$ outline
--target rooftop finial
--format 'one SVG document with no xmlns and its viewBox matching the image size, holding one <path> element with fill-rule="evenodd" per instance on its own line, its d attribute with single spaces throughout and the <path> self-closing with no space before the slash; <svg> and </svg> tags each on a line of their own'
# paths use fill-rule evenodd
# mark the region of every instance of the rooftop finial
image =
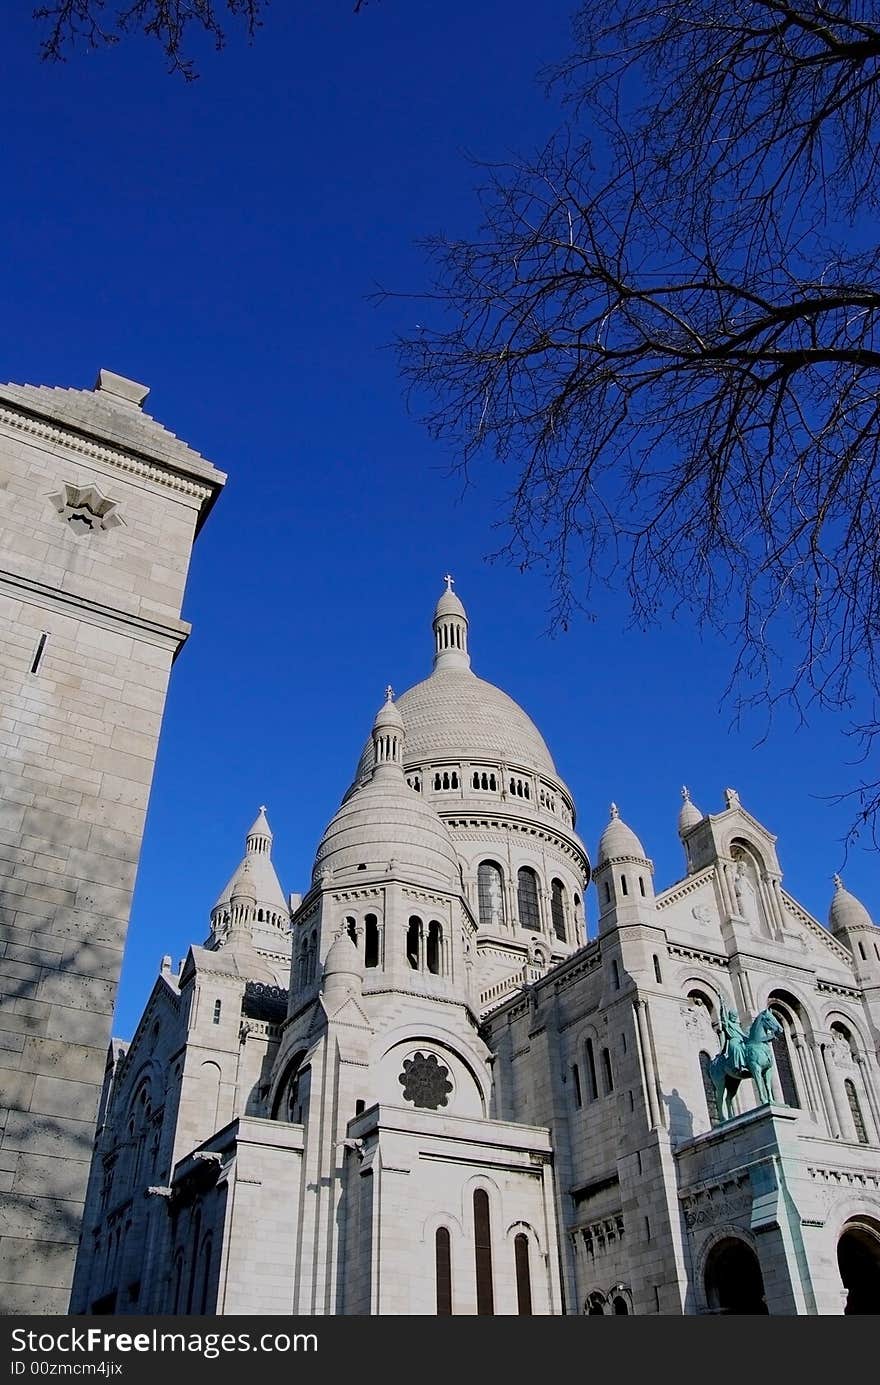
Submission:
<svg viewBox="0 0 880 1385">
<path fill-rule="evenodd" d="M 387 685 L 385 690 L 386 702 L 393 702 L 394 692 L 392 685 Z"/>
<path fill-rule="evenodd" d="M 833 876 L 833 883 L 837 889 L 843 889 L 844 887 L 843 881 L 841 877 L 837 872 Z"/>
<path fill-rule="evenodd" d="M 450 669 L 465 670 L 470 668 L 470 662 L 467 645 L 468 619 L 459 595 L 453 589 L 454 577 L 448 572 L 444 578 L 446 586 L 437 603 L 434 614 L 433 625 L 435 647 L 434 656 L 434 669 Z"/>
<path fill-rule="evenodd" d="M 612 819 L 619 819 L 619 810 L 617 804 L 613 801 L 610 806 L 610 815 Z"/>
<path fill-rule="evenodd" d="M 689 788 L 683 785 L 680 791 L 682 799 L 686 802 L 690 802 L 690 797 Z"/>
</svg>

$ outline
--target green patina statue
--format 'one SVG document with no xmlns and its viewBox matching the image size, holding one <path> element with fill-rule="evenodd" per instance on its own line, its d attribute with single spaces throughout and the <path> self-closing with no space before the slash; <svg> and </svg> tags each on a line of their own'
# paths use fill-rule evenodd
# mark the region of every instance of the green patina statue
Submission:
<svg viewBox="0 0 880 1385">
<path fill-rule="evenodd" d="M 732 1102 L 741 1081 L 751 1077 L 760 1103 L 771 1103 L 774 1099 L 772 1079 L 772 1052 L 769 1044 L 782 1033 L 782 1026 L 769 1009 L 762 1010 L 755 1018 L 747 1035 L 742 1029 L 737 1012 L 722 1005 L 720 1025 L 724 1036 L 720 1052 L 709 1064 L 709 1074 L 714 1087 L 719 1120 L 726 1121 L 732 1118 Z"/>
</svg>

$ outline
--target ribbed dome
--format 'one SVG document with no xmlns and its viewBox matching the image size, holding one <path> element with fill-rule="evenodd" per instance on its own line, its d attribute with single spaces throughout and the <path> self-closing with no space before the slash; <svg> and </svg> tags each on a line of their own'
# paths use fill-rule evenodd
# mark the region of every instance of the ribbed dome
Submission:
<svg viewBox="0 0 880 1385">
<path fill-rule="evenodd" d="M 415 882 L 442 889 L 460 889 L 458 859 L 448 830 L 433 808 L 407 786 L 398 768 L 395 774 L 387 778 L 377 775 L 347 798 L 327 827 L 316 853 L 314 872 L 315 880 L 325 868 L 332 872 L 333 883 L 357 883 L 368 872 L 384 871 L 391 860 L 395 862 L 395 873 Z"/>
<path fill-rule="evenodd" d="M 502 690 L 476 676 L 468 669 L 436 669 L 431 676 L 402 695 L 395 704 L 403 718 L 406 734 L 404 757 L 407 764 L 447 758 L 512 762 L 556 778 L 556 770 L 550 753 L 539 731 L 527 714 Z M 372 740 L 364 749 L 357 771 L 358 781 L 370 772 L 373 762 Z"/>
<path fill-rule="evenodd" d="M 467 618 L 465 609 L 459 597 L 450 587 L 442 593 L 435 609 L 434 620 L 451 615 L 456 615 L 466 620 Z"/>
<path fill-rule="evenodd" d="M 681 791 L 683 801 L 678 818 L 678 834 L 683 837 L 689 830 L 703 820 L 703 815 L 690 799 L 689 791 L 685 786 Z"/>
<path fill-rule="evenodd" d="M 597 852 L 597 867 L 608 861 L 625 857 L 634 857 L 647 860 L 642 844 L 634 832 L 620 818 L 615 804 L 611 805 L 611 820 L 601 836 Z"/>
<path fill-rule="evenodd" d="M 836 932 L 858 926 L 875 926 L 866 908 L 859 899 L 845 888 L 839 876 L 835 876 L 836 888 L 829 911 L 829 926 L 832 932 Z"/>
<path fill-rule="evenodd" d="M 373 730 L 392 728 L 398 730 L 405 730 L 403 719 L 396 705 L 392 699 L 392 691 L 389 686 L 386 695 L 386 701 L 379 710 L 374 721 Z"/>
</svg>

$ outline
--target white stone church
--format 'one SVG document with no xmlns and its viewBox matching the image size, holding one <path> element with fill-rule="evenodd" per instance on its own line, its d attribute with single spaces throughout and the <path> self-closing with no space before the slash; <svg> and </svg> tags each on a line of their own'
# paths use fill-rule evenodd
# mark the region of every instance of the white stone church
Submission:
<svg viewBox="0 0 880 1385">
<path fill-rule="evenodd" d="M 721 810 L 704 815 L 685 794 L 678 821 L 683 877 L 657 891 L 647 850 L 613 806 L 592 867 L 576 828 L 576 806 L 537 727 L 509 696 L 471 671 L 466 610 L 448 582 L 434 613 L 432 674 L 379 711 L 350 788 L 318 844 L 310 888 L 288 897 L 272 866 L 272 833 L 263 808 L 247 835 L 244 857 L 212 908 L 207 942 L 192 946 L 178 973 L 166 957 L 134 1037 L 110 1048 L 70 1311 L 114 1314 L 493 1315 L 770 1313 L 805 1314 L 880 1313 L 880 934 L 862 904 L 838 882 L 826 927 L 785 891 L 774 835 L 727 789 Z M 720 1123 L 708 1065 L 719 1049 L 719 1020 L 733 1008 L 744 1030 L 765 1009 L 777 1019 L 771 1104 L 758 1105 L 751 1081 L 740 1084 L 732 1119 Z M 599 897 L 598 937 L 586 939 L 584 897 L 592 879 Z"/>
</svg>

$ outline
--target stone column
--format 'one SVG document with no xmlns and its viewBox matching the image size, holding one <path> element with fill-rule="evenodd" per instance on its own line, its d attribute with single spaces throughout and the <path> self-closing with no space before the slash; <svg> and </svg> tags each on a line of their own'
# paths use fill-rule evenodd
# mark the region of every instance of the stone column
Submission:
<svg viewBox="0 0 880 1385">
<path fill-rule="evenodd" d="M 653 1070 L 646 1034 L 644 1016 L 645 1001 L 638 997 L 633 1003 L 639 1062 L 648 1110 L 649 1128 L 654 1129 L 658 1126 L 656 1095 Z"/>
<path fill-rule="evenodd" d="M 842 1135 L 841 1122 L 830 1076 L 830 1067 L 826 1042 L 819 1042 L 821 1061 L 818 1068 L 826 1100 L 831 1131 L 833 1138 L 840 1139 Z"/>
<path fill-rule="evenodd" d="M 862 1086 L 874 1127 L 874 1141 L 880 1140 L 880 1114 L 878 1110 L 876 1094 L 874 1090 L 870 1069 L 870 1065 L 865 1062 L 864 1055 L 860 1052 L 856 1052 L 854 1056 L 856 1067 L 862 1078 Z"/>
</svg>

